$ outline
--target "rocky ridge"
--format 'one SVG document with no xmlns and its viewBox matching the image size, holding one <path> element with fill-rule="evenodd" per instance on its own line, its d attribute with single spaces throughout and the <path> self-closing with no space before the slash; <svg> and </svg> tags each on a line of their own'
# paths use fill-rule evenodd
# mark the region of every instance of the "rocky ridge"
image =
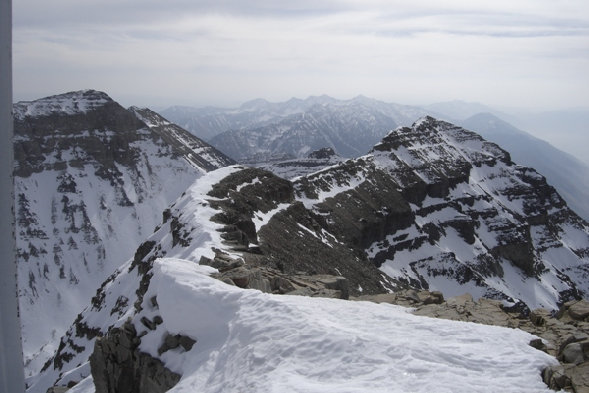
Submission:
<svg viewBox="0 0 589 393">
<path fill-rule="evenodd" d="M 154 234 L 136 250 L 135 257 L 103 284 L 94 297 L 92 307 L 85 311 L 62 339 L 60 348 L 33 384 L 32 393 L 53 384 L 64 385 L 81 380 L 91 372 L 87 360 L 101 338 L 130 319 L 141 342 L 137 348 L 164 362 L 169 351 L 147 351 L 146 343 L 161 342 L 180 333 L 165 327 L 169 322 L 158 312 L 157 288 L 150 286 L 156 260 L 180 258 L 216 268 L 210 272 L 225 282 L 243 288 L 253 288 L 270 293 L 336 297 L 385 296 L 387 292 L 430 289 L 431 293 L 415 291 L 415 298 L 427 305 L 442 303 L 444 298 L 471 289 L 475 298 L 486 297 L 496 299 L 478 301 L 524 315 L 539 304 L 552 309 L 586 293 L 586 249 L 589 243 L 587 224 L 577 217 L 535 171 L 512 164 L 509 154 L 470 131 L 426 117 L 409 128 L 400 128 L 390 133 L 370 154 L 324 169 L 291 182 L 258 168 L 230 167 L 208 173 L 195 182 L 173 206 L 163 212 L 163 222 Z M 543 294 L 541 299 L 528 297 L 530 292 Z M 128 289 L 122 296 L 119 287 Z"/>
<path fill-rule="evenodd" d="M 61 341 L 58 350 L 39 375 L 29 380 L 31 392 L 42 392 L 50 386 L 67 386 L 77 382 L 90 374 L 91 370 L 108 370 L 116 364 L 122 368 L 128 359 L 134 359 L 132 370 L 137 370 L 141 359 L 154 367 L 144 370 L 148 375 L 169 375 L 159 367 L 157 360 L 162 354 L 151 354 L 149 360 L 141 355 L 141 342 L 163 340 L 166 334 L 176 335 L 158 328 L 162 323 L 156 300 L 148 294 L 156 290 L 150 286 L 153 264 L 159 258 L 184 258 L 211 267 L 214 276 L 227 283 L 243 288 L 252 288 L 271 293 L 340 298 L 344 299 L 361 293 L 382 293 L 392 287 L 385 276 L 366 260 L 362 260 L 345 246 L 331 239 L 327 249 L 321 238 L 300 223 L 304 223 L 312 228 L 313 222 L 301 204 L 294 202 L 292 183 L 257 168 L 229 167 L 214 171 L 200 178 L 171 208 L 164 211 L 163 222 L 152 236 L 138 248 L 133 259 L 118 270 L 98 289 L 90 307 L 81 314 Z M 134 341 L 130 338 L 121 338 L 120 332 L 132 332 L 131 327 L 123 328 L 130 317 L 139 342 L 124 345 L 124 353 L 116 353 L 119 340 Z M 96 386 L 115 386 L 118 382 L 108 378 L 98 381 Z M 96 379 L 115 373 L 91 371 Z M 264 215 L 270 212 L 274 213 L 265 226 Z M 289 232 L 297 233 L 297 238 L 293 240 Z M 121 295 L 119 288 L 129 288 Z M 283 240 L 275 238 L 280 233 Z M 294 261 L 292 256 L 301 254 Z M 324 231 L 321 236 L 329 238 Z M 142 374 L 134 371 L 133 376 Z"/>
<path fill-rule="evenodd" d="M 233 164 L 236 162 L 220 152 L 209 144 L 195 137 L 184 129 L 164 118 L 155 112 L 147 108 L 130 107 L 129 111 L 142 121 L 154 132 L 160 135 L 164 141 L 173 147 L 173 154 L 178 157 L 182 157 L 188 161 L 194 166 L 208 171 Z"/>
<path fill-rule="evenodd" d="M 589 166 L 569 154 L 559 150 L 548 143 L 512 126 L 508 123 L 489 113 L 480 113 L 462 121 L 460 124 L 466 128 L 474 130 L 486 139 L 498 144 L 509 151 L 514 161 L 526 166 L 534 168 L 546 178 L 548 182 L 556 188 L 561 196 L 566 200 L 569 207 L 586 220 L 589 220 L 589 208 L 586 203 L 589 198 Z"/>
<path fill-rule="evenodd" d="M 323 148 L 307 154 L 307 157 L 303 158 L 287 160 L 281 160 L 260 164 L 256 164 L 255 166 L 262 169 L 270 171 L 280 177 L 290 180 L 299 177 L 304 176 L 323 169 L 327 167 L 335 165 L 345 161 L 345 159 L 337 154 L 332 148 Z"/>
<path fill-rule="evenodd" d="M 484 297 L 499 299 L 532 308 L 544 307 L 554 309 L 570 299 L 582 297 L 588 290 L 588 255 L 589 233 L 588 224 L 571 211 L 553 188 L 534 169 L 518 166 L 512 162 L 508 153 L 474 133 L 427 116 L 410 127 L 400 128 L 392 132 L 369 154 L 299 179 L 294 184 L 296 196 L 307 208 L 323 217 L 324 228 L 342 241 L 365 252 L 370 260 L 389 276 L 416 288 L 442 291 L 447 297 L 469 291 L 475 298 Z"/>
</svg>

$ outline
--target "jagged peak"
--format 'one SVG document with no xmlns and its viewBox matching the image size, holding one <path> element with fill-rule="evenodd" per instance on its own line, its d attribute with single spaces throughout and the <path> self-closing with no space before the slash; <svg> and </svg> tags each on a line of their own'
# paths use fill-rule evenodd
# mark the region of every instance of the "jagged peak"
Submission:
<svg viewBox="0 0 589 393">
<path fill-rule="evenodd" d="M 85 113 L 96 108 L 101 107 L 110 102 L 115 102 L 107 94 L 101 91 L 88 89 L 84 90 L 74 91 L 46 97 L 31 101 L 22 101 L 15 104 L 13 108 L 15 117 L 19 119 L 26 117 L 32 117 L 47 116 L 54 113 L 74 114 L 81 113 Z"/>
<path fill-rule="evenodd" d="M 426 116 L 423 116 L 418 119 L 413 123 L 412 128 L 417 128 L 429 125 L 433 125 L 437 123 L 444 123 L 444 122 L 433 117 L 429 115 L 424 115 Z"/>
<path fill-rule="evenodd" d="M 510 165 L 512 164 L 510 154 L 494 143 L 487 141 L 478 134 L 456 125 L 427 115 L 416 120 L 411 127 L 399 127 L 391 131 L 383 138 L 381 142 L 375 145 L 372 151 L 395 152 L 402 146 L 407 149 L 421 151 L 420 155 L 425 155 L 419 159 L 427 162 L 434 157 L 438 157 L 439 153 L 431 153 L 431 157 L 425 154 L 425 150 L 436 151 L 441 144 L 452 147 L 445 154 L 457 155 L 468 161 L 472 161 L 473 165 L 478 165 L 480 160 L 498 160 Z"/>
</svg>

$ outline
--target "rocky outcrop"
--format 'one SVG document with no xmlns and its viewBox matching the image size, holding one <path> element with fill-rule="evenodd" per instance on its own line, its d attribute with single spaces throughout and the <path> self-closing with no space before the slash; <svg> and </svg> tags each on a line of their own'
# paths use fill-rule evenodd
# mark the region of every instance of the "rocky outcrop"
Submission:
<svg viewBox="0 0 589 393">
<path fill-rule="evenodd" d="M 544 370 L 543 375 L 544 381 L 553 389 L 564 389 L 579 393 L 589 393 L 589 300 L 566 302 L 556 315 L 556 318 L 562 325 L 549 318 L 545 318 L 535 321 L 546 333 L 543 337 L 549 336 L 558 346 L 555 353 L 561 364 Z M 568 330 L 566 334 L 560 333 Z"/>
<path fill-rule="evenodd" d="M 264 266 L 249 266 L 240 258 L 234 258 L 217 249 L 213 260 L 202 256 L 200 264 L 214 267 L 220 271 L 212 276 L 224 282 L 242 288 L 256 289 L 264 292 L 277 294 L 300 295 L 314 297 L 325 297 L 345 299 L 349 299 L 349 288 L 348 281 L 345 277 L 329 275 L 310 275 L 302 273 L 287 274 L 279 270 Z"/>
<path fill-rule="evenodd" d="M 268 162 L 260 164 L 254 164 L 258 167 L 269 171 L 280 177 L 291 180 L 295 178 L 311 174 L 324 168 L 338 164 L 346 160 L 335 153 L 332 148 L 323 148 L 312 152 L 303 158 L 291 159 Z"/>
<path fill-rule="evenodd" d="M 239 252 L 246 266 L 231 272 L 238 286 L 248 287 L 246 276 L 251 276 L 252 282 L 273 282 L 272 278 L 262 278 L 268 276 L 314 276 L 318 275 L 341 276 L 347 280 L 350 294 L 369 293 L 381 293 L 394 286 L 366 257 L 358 248 L 349 248 L 347 243 L 339 240 L 338 229 L 342 222 L 327 223 L 324 218 L 295 200 L 295 190 L 292 183 L 269 172 L 256 168 L 246 168 L 228 176 L 213 186 L 210 196 L 216 198 L 210 201 L 211 206 L 220 211 L 211 220 L 224 225 L 219 230 L 225 245 L 234 251 Z M 277 288 L 272 285 L 260 284 L 258 288 L 272 293 Z M 218 266 L 223 258 L 219 252 L 215 260 L 209 263 Z M 259 224 L 265 214 L 270 216 L 263 226 Z M 370 231 L 371 222 L 362 226 L 364 231 Z M 363 213 L 359 211 L 350 221 L 359 217 Z"/>
<path fill-rule="evenodd" d="M 160 360 L 138 350 L 140 340 L 132 323 L 128 322 L 119 328 L 112 328 L 107 335 L 96 340 L 93 353 L 90 357 L 90 362 L 96 393 L 164 393 L 177 383 L 181 376 L 168 370 Z M 165 340 L 170 341 L 174 344 L 176 340 Z"/>
<path fill-rule="evenodd" d="M 340 241 L 354 248 L 399 284 L 425 290 L 445 289 L 447 296 L 468 292 L 476 298 L 484 297 L 502 300 L 532 308 L 544 307 L 555 309 L 566 301 L 583 297 L 589 290 L 588 258 L 586 250 L 589 244 L 589 225 L 568 208 L 562 199 L 543 177 L 530 168 L 521 167 L 512 162 L 509 153 L 472 132 L 426 116 L 413 125 L 393 130 L 367 155 L 294 180 L 296 198 L 318 216 L 317 223 Z M 535 287 L 534 291 L 524 290 L 520 287 Z"/>
</svg>

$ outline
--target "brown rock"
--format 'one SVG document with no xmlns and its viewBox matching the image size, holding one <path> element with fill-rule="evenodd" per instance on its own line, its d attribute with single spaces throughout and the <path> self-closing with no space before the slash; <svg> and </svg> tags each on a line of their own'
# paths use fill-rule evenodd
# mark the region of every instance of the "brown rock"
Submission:
<svg viewBox="0 0 589 393">
<path fill-rule="evenodd" d="M 585 362 L 570 369 L 569 372 L 572 385 L 576 393 L 589 393 L 589 362 Z"/>
<path fill-rule="evenodd" d="M 543 309 L 536 309 L 530 312 L 530 319 L 534 325 L 538 326 L 542 326 L 545 325 L 547 318 L 548 320 L 551 316 L 551 312 L 549 310 Z"/>
<path fill-rule="evenodd" d="M 568 309 L 568 312 L 572 319 L 582 321 L 586 320 L 589 316 L 589 302 L 585 300 L 580 300 L 571 305 Z"/>
</svg>

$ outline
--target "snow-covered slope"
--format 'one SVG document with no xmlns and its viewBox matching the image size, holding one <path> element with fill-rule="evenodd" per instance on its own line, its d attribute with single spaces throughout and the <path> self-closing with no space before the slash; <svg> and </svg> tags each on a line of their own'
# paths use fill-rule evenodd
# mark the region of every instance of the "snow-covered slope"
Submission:
<svg viewBox="0 0 589 393">
<path fill-rule="evenodd" d="M 140 312 L 128 312 L 113 322 L 119 327 L 129 318 L 141 340 L 136 349 L 160 360 L 171 371 L 182 377 L 168 392 L 335 392 L 422 392 L 441 391 L 464 392 L 550 392 L 541 380 L 540 370 L 555 361 L 547 355 L 529 346 L 532 335 L 517 330 L 413 316 L 405 309 L 390 305 L 265 294 L 254 290 L 245 290 L 230 286 L 207 276 L 208 271 L 190 261 L 174 259 L 157 259 L 151 271 L 152 275 L 142 304 L 145 308 Z M 121 275 L 105 288 L 108 302 L 119 296 L 132 295 L 129 281 L 136 271 Z M 176 335 L 197 340 L 189 350 L 180 347 L 161 352 L 165 337 Z M 73 393 L 94 392 L 93 379 L 89 377 L 72 389 Z M 153 321 L 158 315 L 162 320 L 153 331 L 140 322 L 142 317 Z M 85 313 L 86 318 L 97 317 L 96 313 Z M 158 299 L 155 307 L 148 299 Z"/>
<path fill-rule="evenodd" d="M 205 265 L 220 266 L 214 277 L 243 288 L 255 288 L 268 293 L 318 295 L 303 279 L 315 276 L 338 286 L 341 297 L 377 294 L 408 286 L 442 291 L 446 297 L 470 291 L 475 297 L 493 297 L 523 309 L 541 307 L 556 308 L 559 303 L 589 293 L 589 225 L 572 212 L 545 179 L 532 169 L 515 165 L 507 152 L 474 133 L 426 116 L 411 126 L 391 131 L 369 154 L 288 181 L 261 169 L 236 166 L 214 170 L 198 178 L 164 214 L 158 229 L 139 246 L 131 259 L 108 278 L 60 342 L 59 349 L 41 373 L 28 379 L 32 392 L 44 392 L 48 387 L 82 380 L 73 392 L 91 391 L 93 382 L 99 387 L 122 383 L 178 390 L 239 391 L 244 383 L 247 390 L 275 391 L 275 381 L 287 379 L 279 389 L 291 391 L 359 390 L 356 379 L 377 391 L 406 390 L 400 375 L 427 381 L 437 379 L 450 391 L 486 390 L 542 391 L 536 353 L 516 337 L 522 333 L 412 318 L 392 307 L 286 297 L 232 289 L 201 275 Z M 490 382 L 479 373 L 488 369 Z M 531 361 L 533 369 L 519 368 Z M 421 354 L 423 346 L 433 358 Z M 367 370 L 366 380 L 358 370 Z M 496 343 L 508 341 L 507 348 Z"/>
<path fill-rule="evenodd" d="M 61 342 L 59 351 L 41 374 L 28 380 L 30 393 L 43 392 L 50 386 L 79 382 L 71 392 L 95 392 L 117 383 L 136 387 L 157 386 L 158 391 L 187 392 L 293 391 L 297 392 L 424 391 L 548 391 L 540 376 L 540 369 L 556 361 L 529 346 L 530 335 L 516 330 L 416 317 L 395 306 L 371 303 L 266 294 L 259 291 L 236 288 L 207 276 L 215 269 L 197 264 L 204 258 L 214 258 L 219 251 L 248 260 L 247 251 L 239 250 L 222 235 L 227 225 L 218 221 L 225 202 L 243 203 L 238 194 L 266 190 L 276 183 L 270 175 L 264 178 L 262 171 L 231 166 L 211 172 L 197 180 L 165 215 L 166 220 L 152 236 L 137 249 L 134 257 L 118 269 L 98 290 L 89 307 L 81 313 Z M 268 205 L 253 215 L 255 220 L 264 217 L 266 225 L 294 214 L 293 208 L 299 202 L 277 204 L 268 199 Z M 337 240 L 325 232 L 301 226 L 299 237 L 315 231 L 311 238 L 322 236 L 325 249 L 335 249 Z M 267 237 L 260 222 L 258 255 L 266 255 L 262 244 Z M 253 173 L 256 177 L 245 181 Z"/>
<path fill-rule="evenodd" d="M 231 161 L 186 132 L 182 133 L 172 124 L 146 125 L 136 114 L 123 108 L 104 93 L 88 90 L 54 96 L 30 102 L 21 102 L 14 105 L 15 137 L 15 186 L 20 302 L 24 347 L 28 373 L 36 373 L 48 357 L 52 356 L 63 333 L 86 304 L 100 283 L 133 253 L 138 244 L 150 234 L 161 220 L 161 212 L 185 190 L 192 182 L 206 171 L 225 165 Z"/>
<path fill-rule="evenodd" d="M 235 162 L 207 143 L 195 137 L 184 129 L 160 116 L 159 114 L 147 108 L 142 108 L 132 107 L 128 109 L 133 113 L 153 131 L 157 133 L 165 142 L 171 145 L 174 149 L 175 154 L 184 157 L 194 167 L 201 168 L 207 171 L 234 164 Z"/>
<path fill-rule="evenodd" d="M 556 148 L 547 142 L 519 129 L 489 113 L 480 113 L 461 122 L 461 125 L 468 129 L 476 130 L 479 134 L 488 140 L 498 144 L 509 151 L 514 161 L 526 166 L 534 168 L 547 178 L 548 182 L 555 187 L 571 208 L 585 220 L 589 220 L 589 166 L 571 155 Z"/>
</svg>

